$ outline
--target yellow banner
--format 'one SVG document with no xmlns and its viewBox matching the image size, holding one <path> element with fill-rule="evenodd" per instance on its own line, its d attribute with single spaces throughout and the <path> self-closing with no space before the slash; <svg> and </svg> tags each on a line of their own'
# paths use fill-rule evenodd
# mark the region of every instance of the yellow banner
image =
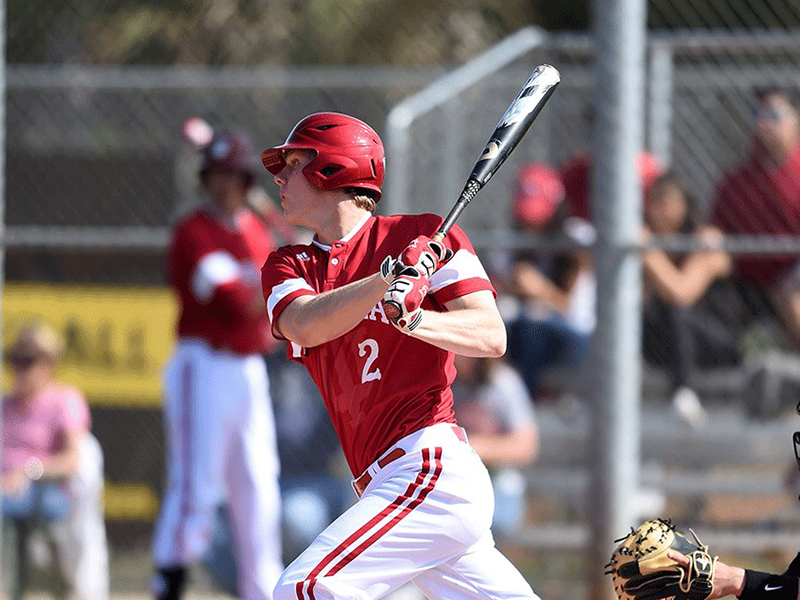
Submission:
<svg viewBox="0 0 800 600">
<path fill-rule="evenodd" d="M 5 285 L 2 303 L 3 330 L 2 339 L 3 347 L 7 349 L 23 323 L 32 319 L 41 319 L 60 331 L 65 340 L 65 353 L 56 373 L 58 379 L 78 387 L 93 404 L 116 405 L 159 406 L 161 396 L 161 372 L 172 350 L 175 337 L 174 330 L 177 313 L 177 305 L 169 289 L 73 286 L 10 283 Z M 3 389 L 9 389 L 12 377 L 5 364 L 3 370 Z"/>
</svg>

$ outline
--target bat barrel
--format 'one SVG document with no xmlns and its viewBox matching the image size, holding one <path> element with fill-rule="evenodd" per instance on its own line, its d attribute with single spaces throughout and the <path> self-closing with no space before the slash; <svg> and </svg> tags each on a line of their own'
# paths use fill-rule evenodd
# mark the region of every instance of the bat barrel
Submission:
<svg viewBox="0 0 800 600">
<path fill-rule="evenodd" d="M 545 105 L 560 81 L 560 73 L 553 67 L 547 64 L 536 67 L 495 128 L 484 150 L 478 159 L 469 178 L 485 184 L 505 161 L 508 156 L 515 148 Z"/>
<path fill-rule="evenodd" d="M 515 148 L 550 97 L 560 81 L 560 74 L 554 67 L 544 64 L 535 68 L 522 88 L 499 121 L 477 161 L 459 198 L 434 236 L 435 241 L 442 241 L 463 210 L 488 181 Z"/>
</svg>

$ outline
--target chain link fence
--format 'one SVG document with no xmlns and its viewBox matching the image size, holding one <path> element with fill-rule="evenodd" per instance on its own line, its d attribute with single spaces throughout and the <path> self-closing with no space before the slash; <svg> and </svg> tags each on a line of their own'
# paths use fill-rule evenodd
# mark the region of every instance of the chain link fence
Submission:
<svg viewBox="0 0 800 600">
<path fill-rule="evenodd" d="M 568 10 L 586 16 L 588 2 L 567 3 L 555 15 L 524 2 L 409 3 L 379 11 L 373 2 L 207 2 L 181 16 L 181 2 L 63 3 L 42 2 L 8 3 L 6 265 L 8 285 L 35 282 L 81 290 L 111 286 L 120 292 L 121 321 L 93 322 L 90 301 L 61 307 L 81 348 L 74 365 L 94 368 L 101 357 L 130 348 L 136 316 L 125 316 L 130 289 L 164 289 L 164 251 L 172 221 L 197 198 L 196 157 L 180 138 L 181 123 L 196 114 L 216 126 L 245 129 L 260 148 L 282 140 L 293 123 L 312 111 L 331 110 L 354 114 L 375 125 L 391 149 L 395 133 L 387 122 L 392 109 L 530 22 L 569 23 Z M 783 483 L 789 467 L 790 410 L 800 381 L 797 353 L 800 327 L 796 259 L 800 251 L 800 138 L 792 105 L 800 108 L 800 10 L 792 1 L 651 0 L 648 4 L 647 78 L 644 121 L 645 244 L 645 289 L 643 326 L 644 397 L 642 510 L 669 514 L 698 527 L 721 552 L 763 561 L 797 547 L 799 525 L 794 496 Z M 562 84 L 521 145 L 460 219 L 495 277 L 509 325 L 522 314 L 543 320 L 542 303 L 521 301 L 512 266 L 524 257 L 542 270 L 589 264 L 585 271 L 560 271 L 562 291 L 579 294 L 569 302 L 591 305 L 591 230 L 571 219 L 565 229 L 522 229 L 514 222 L 519 169 L 534 161 L 558 170 L 566 190 L 562 205 L 591 221 L 589 198 L 594 104 L 593 46 L 590 34 L 537 30 L 538 42 L 445 101 L 417 115 L 400 129 L 408 141 L 404 156 L 387 156 L 387 172 L 402 163 L 405 192 L 382 201 L 380 211 L 447 212 L 501 113 L 536 64 L 551 63 L 561 71 Z M 567 570 L 581 563 L 578 551 L 587 543 L 586 440 L 590 417 L 582 393 L 593 377 L 568 362 L 556 365 L 530 386 L 539 410 L 542 456 L 526 473 L 528 495 L 526 527 L 500 541 L 545 598 L 579 598 L 586 592 Z M 111 581 L 123 594 L 144 588 L 150 567 L 146 555 L 152 519 L 164 481 L 159 398 L 90 395 L 96 432 L 106 451 L 107 502 L 115 570 Z M 275 395 L 279 421 L 296 428 L 302 399 L 283 388 Z M 12 312 L 6 334 L 31 311 L 22 301 Z M 564 573 L 548 563 L 553 552 L 570 552 Z M 172 342 L 166 323 L 161 331 L 146 331 L 154 344 Z M 743 163 L 748 167 L 719 195 L 724 177 Z M 574 327 L 590 341 L 592 321 L 585 316 Z M 688 203 L 682 210 L 672 204 L 674 190 L 684 190 Z M 699 254 L 710 245 L 730 252 L 729 256 Z M 325 23 L 350 35 L 325 35 Z M 667 170 L 676 177 L 650 187 Z M 273 188 L 265 172 L 260 181 L 267 193 Z M 666 270 L 658 249 L 668 250 Z M 701 229 L 711 223 L 721 234 Z"/>
</svg>

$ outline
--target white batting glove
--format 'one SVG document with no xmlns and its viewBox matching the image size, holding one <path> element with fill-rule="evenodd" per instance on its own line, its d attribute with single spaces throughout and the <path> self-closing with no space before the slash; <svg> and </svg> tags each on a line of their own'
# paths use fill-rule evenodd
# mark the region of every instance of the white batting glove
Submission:
<svg viewBox="0 0 800 600">
<path fill-rule="evenodd" d="M 397 274 L 396 271 L 399 264 L 399 261 L 390 256 L 387 256 L 380 265 L 380 274 L 385 283 L 390 284 L 393 282 Z"/>
</svg>

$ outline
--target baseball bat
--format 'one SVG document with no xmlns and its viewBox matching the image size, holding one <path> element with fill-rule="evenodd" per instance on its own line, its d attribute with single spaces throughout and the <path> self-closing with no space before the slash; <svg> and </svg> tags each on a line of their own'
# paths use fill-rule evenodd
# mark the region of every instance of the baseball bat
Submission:
<svg viewBox="0 0 800 600">
<path fill-rule="evenodd" d="M 483 151 L 479 157 L 457 201 L 434 236 L 434 241 L 442 242 L 461 213 L 505 161 L 518 144 L 551 96 L 560 81 L 560 74 L 554 67 L 544 64 L 535 68 L 518 94 L 508 107 L 489 138 Z"/>
</svg>

